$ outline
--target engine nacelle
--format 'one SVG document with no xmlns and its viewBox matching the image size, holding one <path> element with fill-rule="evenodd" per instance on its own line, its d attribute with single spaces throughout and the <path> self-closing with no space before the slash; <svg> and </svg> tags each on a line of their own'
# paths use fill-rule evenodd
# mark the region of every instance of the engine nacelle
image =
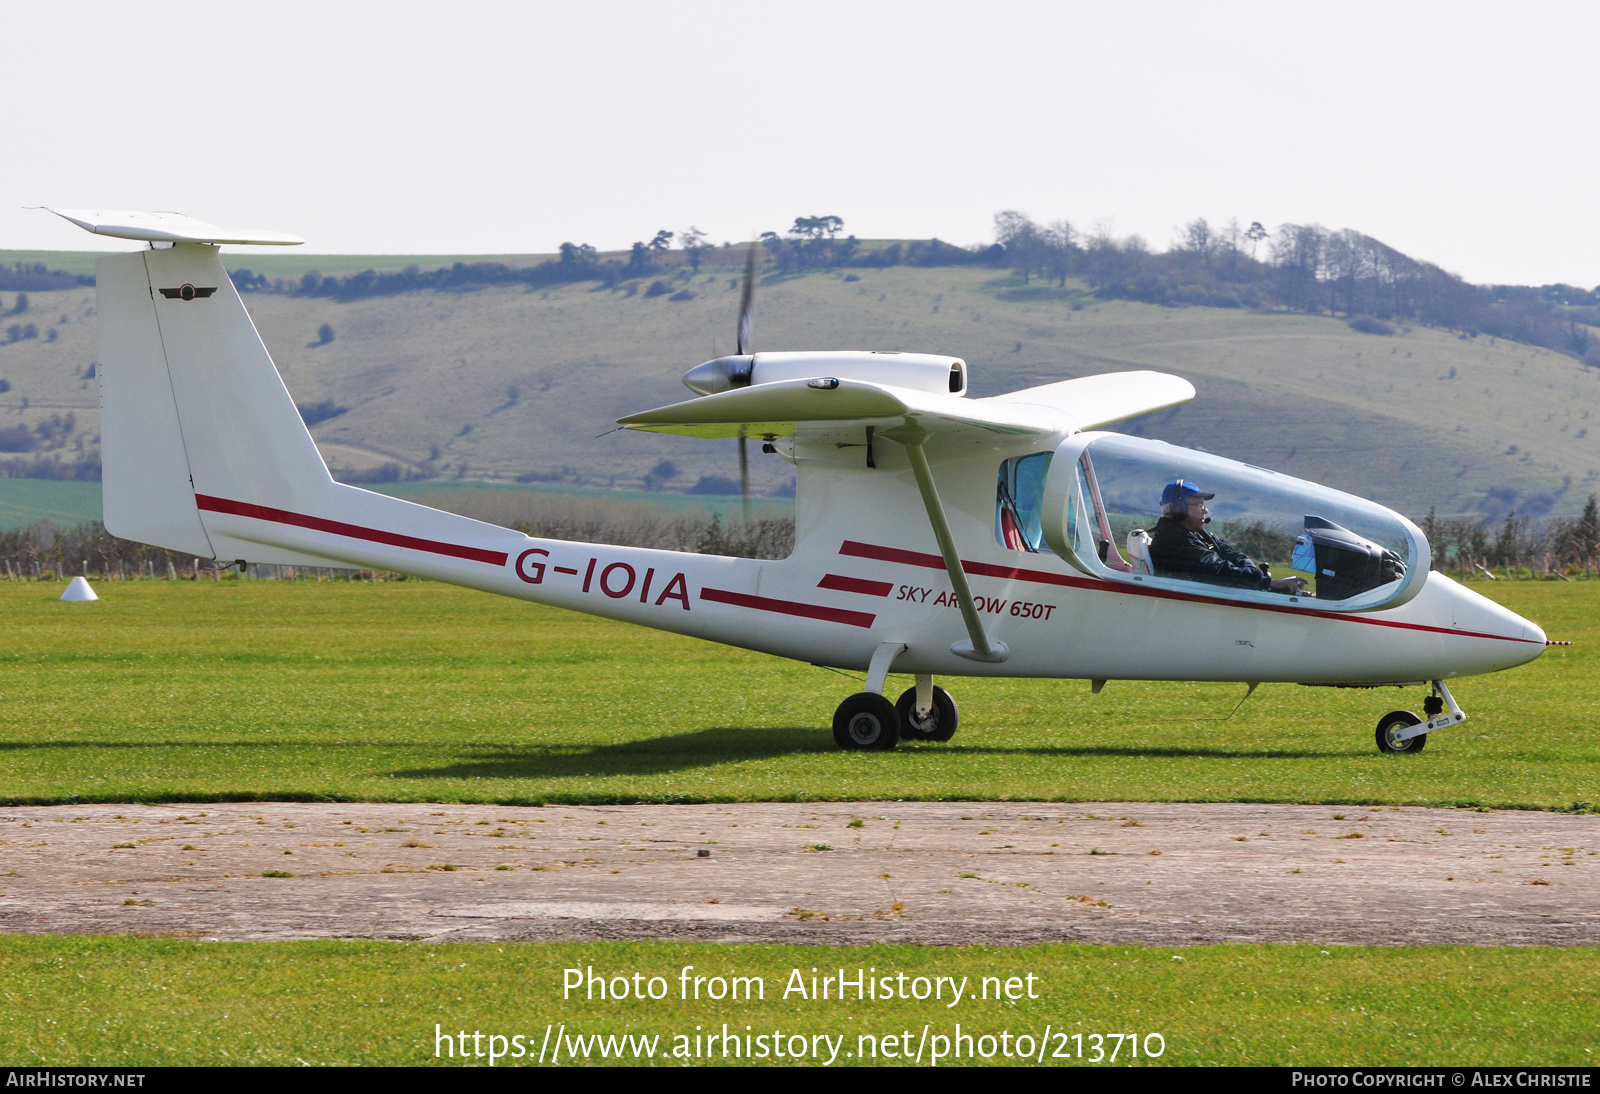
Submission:
<svg viewBox="0 0 1600 1094">
<path fill-rule="evenodd" d="M 699 395 L 707 395 L 749 386 L 781 381 L 825 376 L 963 396 L 967 390 L 967 365 L 962 359 L 940 355 L 877 351 L 819 351 L 815 352 L 771 352 L 723 357 L 704 362 L 683 375 L 684 384 Z"/>
</svg>

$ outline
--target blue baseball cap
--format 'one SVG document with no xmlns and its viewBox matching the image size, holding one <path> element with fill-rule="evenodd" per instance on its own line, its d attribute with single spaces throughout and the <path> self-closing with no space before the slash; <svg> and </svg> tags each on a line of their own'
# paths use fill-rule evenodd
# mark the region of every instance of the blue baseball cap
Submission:
<svg viewBox="0 0 1600 1094">
<path fill-rule="evenodd" d="M 1185 480 L 1178 480 L 1165 485 L 1161 497 L 1161 505 L 1166 506 L 1179 501 L 1186 501 L 1192 498 L 1210 500 L 1215 497 L 1214 493 L 1205 493 L 1193 482 Z"/>
</svg>

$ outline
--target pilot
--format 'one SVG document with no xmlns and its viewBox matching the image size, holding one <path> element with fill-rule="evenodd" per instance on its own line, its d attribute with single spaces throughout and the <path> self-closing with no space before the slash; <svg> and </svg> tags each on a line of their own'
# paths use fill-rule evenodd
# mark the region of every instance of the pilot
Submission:
<svg viewBox="0 0 1600 1094">
<path fill-rule="evenodd" d="M 1298 595 L 1307 584 L 1300 577 L 1272 578 L 1266 568 L 1225 541 L 1209 534 L 1202 528 L 1211 518 L 1205 503 L 1216 495 L 1203 492 L 1193 481 L 1177 480 L 1165 485 L 1161 498 L 1162 517 L 1157 523 L 1149 547 L 1152 563 L 1158 573 L 1221 585 Z"/>
</svg>

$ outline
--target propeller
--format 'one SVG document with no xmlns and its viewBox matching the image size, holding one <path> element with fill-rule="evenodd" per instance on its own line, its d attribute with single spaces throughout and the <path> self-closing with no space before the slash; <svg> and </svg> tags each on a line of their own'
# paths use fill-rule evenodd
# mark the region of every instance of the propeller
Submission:
<svg viewBox="0 0 1600 1094">
<path fill-rule="evenodd" d="M 741 294 L 736 340 L 736 354 L 741 357 L 745 355 L 752 339 L 753 296 L 756 272 L 756 249 L 753 244 L 748 250 L 745 274 Z M 751 515 L 749 469 L 747 446 L 747 438 L 741 426 L 738 444 L 742 514 L 745 523 L 749 522 Z"/>
<path fill-rule="evenodd" d="M 748 251 L 736 332 L 736 354 L 728 357 L 716 357 L 692 368 L 683 377 L 683 383 L 698 395 L 709 395 L 749 386 L 753 372 L 752 329 L 753 300 L 758 260 L 756 247 L 752 245 Z M 748 522 L 751 512 L 748 452 L 744 427 L 740 428 L 739 439 L 740 485 L 743 517 Z"/>
<path fill-rule="evenodd" d="M 756 249 L 752 244 L 747 253 L 747 260 L 744 280 L 742 288 L 736 340 L 737 346 L 736 353 L 743 356 L 746 352 L 746 346 L 751 342 L 754 282 L 756 270 Z"/>
</svg>

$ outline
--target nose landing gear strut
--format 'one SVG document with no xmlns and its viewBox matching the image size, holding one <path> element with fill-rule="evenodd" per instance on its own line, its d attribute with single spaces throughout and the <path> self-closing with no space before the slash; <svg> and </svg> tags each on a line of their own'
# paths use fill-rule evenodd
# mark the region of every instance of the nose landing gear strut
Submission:
<svg viewBox="0 0 1600 1094">
<path fill-rule="evenodd" d="M 1382 752 L 1394 754 L 1419 752 L 1426 746 L 1427 734 L 1444 727 L 1459 724 L 1467 718 L 1442 680 L 1434 680 L 1432 684 L 1433 692 L 1423 700 L 1426 721 L 1409 711 L 1401 710 L 1392 711 L 1379 720 L 1376 731 L 1377 748 Z"/>
</svg>

